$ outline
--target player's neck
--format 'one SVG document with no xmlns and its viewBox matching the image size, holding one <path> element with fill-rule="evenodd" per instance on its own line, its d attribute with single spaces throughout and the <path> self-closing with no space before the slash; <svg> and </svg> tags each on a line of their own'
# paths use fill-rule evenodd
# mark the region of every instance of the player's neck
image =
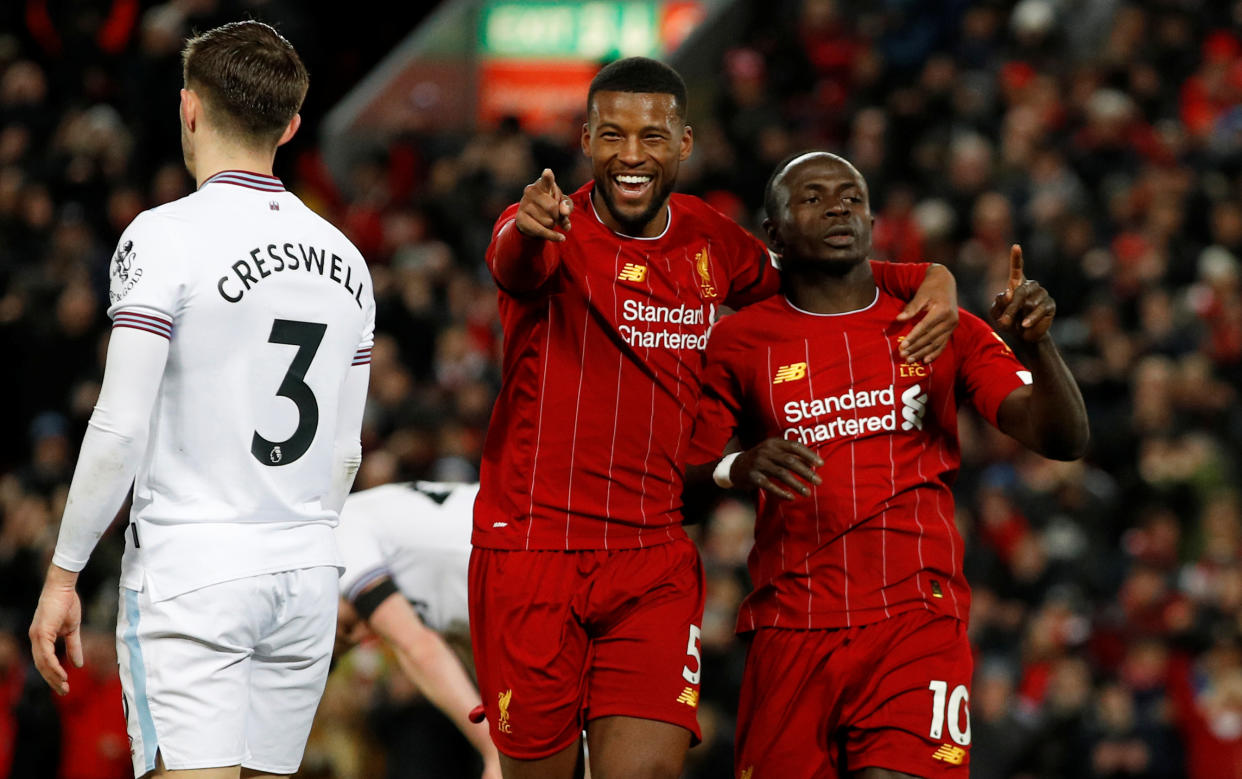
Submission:
<svg viewBox="0 0 1242 779">
<path fill-rule="evenodd" d="M 791 265 L 782 270 L 782 290 L 786 298 L 796 307 L 807 312 L 823 314 L 835 314 L 859 310 L 867 307 L 875 300 L 876 286 L 870 263 L 864 260 L 843 273 L 837 272 L 833 269 L 814 265 Z"/>
<path fill-rule="evenodd" d="M 194 176 L 198 187 L 213 176 L 224 171 L 240 171 L 269 176 L 273 176 L 274 152 L 258 152 L 233 146 L 222 145 L 217 147 L 195 148 Z"/>
<path fill-rule="evenodd" d="M 607 228 L 620 235 L 638 238 L 656 238 L 661 236 L 667 228 L 671 217 L 667 197 L 662 203 L 655 216 L 642 226 L 624 224 L 615 218 L 597 187 L 591 191 L 591 203 L 600 222 Z"/>
</svg>

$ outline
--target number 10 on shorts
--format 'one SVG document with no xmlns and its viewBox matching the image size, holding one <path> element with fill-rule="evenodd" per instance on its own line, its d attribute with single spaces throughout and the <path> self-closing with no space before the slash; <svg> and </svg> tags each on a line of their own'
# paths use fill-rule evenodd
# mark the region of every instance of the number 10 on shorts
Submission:
<svg viewBox="0 0 1242 779">
<path fill-rule="evenodd" d="M 971 741 L 971 733 L 968 703 L 969 693 L 964 685 L 957 685 L 950 696 L 947 681 L 932 680 L 928 689 L 933 693 L 931 727 L 929 735 L 932 740 L 941 741 L 947 718 L 949 735 L 956 744 L 967 747 Z M 961 724 L 963 716 L 965 720 L 964 730 Z"/>
</svg>

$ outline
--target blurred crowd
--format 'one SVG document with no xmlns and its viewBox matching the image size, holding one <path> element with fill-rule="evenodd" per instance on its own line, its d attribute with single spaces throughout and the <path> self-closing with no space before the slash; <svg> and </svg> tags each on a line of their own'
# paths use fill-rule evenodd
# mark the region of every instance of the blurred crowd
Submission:
<svg viewBox="0 0 1242 779">
<path fill-rule="evenodd" d="M 1058 302 L 1055 336 L 1083 389 L 1092 422 L 1092 450 L 1081 463 L 1048 463 L 964 413 L 957 516 L 974 593 L 970 630 L 977 652 L 972 702 L 972 778 L 1242 778 L 1242 301 L 1242 2 L 1179 0 L 942 0 L 781 0 L 747 4 L 746 34 L 722 57 L 718 83 L 690 93 L 696 147 L 678 185 L 756 229 L 764 182 L 776 161 L 801 148 L 828 148 L 852 159 L 871 184 L 877 258 L 941 261 L 956 273 L 962 306 L 981 314 L 1006 280 L 1009 244 L 1023 244 L 1028 276 L 1044 283 Z M 25 639 L 81 437 L 98 390 L 107 338 L 106 267 L 121 230 L 140 210 L 183 196 L 194 186 L 181 167 L 176 115 L 180 44 L 187 32 L 246 15 L 275 22 L 308 59 L 313 79 L 303 134 L 278 155 L 276 175 L 353 239 L 371 264 L 379 311 L 359 488 L 410 478 L 473 480 L 500 371 L 496 292 L 481 261 L 493 220 L 545 166 L 574 188 L 591 175 L 577 148 L 581 116 L 566 117 L 561 131 L 533 137 L 515 119 L 451 136 L 415 127 L 357 159 L 342 181 L 329 176 L 314 145 L 317 121 L 384 50 L 364 21 L 332 28 L 281 0 L 15 1 L 0 9 L 0 352 L 10 367 L 0 389 L 0 462 L 0 776 L 94 779 L 129 776 L 113 642 L 120 532 L 107 535 L 82 578 L 89 664 L 71 677 L 72 696 L 55 700 L 30 667 Z M 377 646 L 347 656 L 330 681 L 302 774 L 310 778 L 469 776 L 469 749 L 424 703 Z M 745 568 L 754 513 L 743 495 L 694 494 L 687 511 L 707 563 L 708 599 L 703 628 L 703 745 L 691 751 L 688 777 L 730 777 L 732 727 L 745 646 L 731 632 L 737 605 L 748 589 Z"/>
</svg>

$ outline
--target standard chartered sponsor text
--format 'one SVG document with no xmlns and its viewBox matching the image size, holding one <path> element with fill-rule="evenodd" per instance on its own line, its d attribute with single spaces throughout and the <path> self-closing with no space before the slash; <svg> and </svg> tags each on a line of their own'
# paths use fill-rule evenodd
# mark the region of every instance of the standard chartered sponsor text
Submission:
<svg viewBox="0 0 1242 779">
<path fill-rule="evenodd" d="M 783 431 L 783 438 L 809 444 L 826 441 L 842 436 L 851 436 L 874 432 L 895 430 L 897 422 L 894 406 L 894 388 L 890 386 L 882 389 L 870 390 L 856 390 L 852 388 L 841 394 L 807 400 L 796 400 L 787 402 L 784 407 L 785 421 L 792 425 Z M 874 415 L 835 419 L 819 424 L 800 425 L 796 423 L 812 420 L 822 415 L 851 410 L 884 407 L 885 411 Z"/>
<path fill-rule="evenodd" d="M 684 326 L 703 326 L 706 321 L 705 309 L 683 305 L 672 307 L 648 304 L 638 300 L 628 299 L 623 302 L 622 317 L 626 322 L 665 324 Z M 641 329 L 635 325 L 621 324 L 617 330 L 628 344 L 635 347 L 704 350 L 707 343 L 707 332 L 689 332 Z"/>
</svg>

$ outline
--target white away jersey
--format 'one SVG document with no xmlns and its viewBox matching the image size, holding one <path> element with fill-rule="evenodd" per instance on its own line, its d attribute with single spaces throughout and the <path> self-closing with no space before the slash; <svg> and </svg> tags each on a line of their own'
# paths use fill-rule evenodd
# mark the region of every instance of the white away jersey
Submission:
<svg viewBox="0 0 1242 779">
<path fill-rule="evenodd" d="M 150 587 L 156 600 L 242 576 L 339 562 L 331 530 L 337 515 L 325 502 L 331 491 L 333 453 L 343 385 L 351 366 L 369 364 L 374 324 L 374 301 L 366 263 L 348 239 L 270 176 L 230 171 L 211 177 L 195 194 L 140 214 L 123 234 L 110 265 L 110 314 L 116 328 L 135 328 L 168 339 L 171 346 L 137 477 L 121 585 L 135 589 Z"/>
<path fill-rule="evenodd" d="M 468 568 L 474 504 L 479 484 L 414 482 L 386 485 L 355 493 L 347 499 L 335 534 L 347 568 L 340 582 L 342 596 L 351 602 L 370 584 L 387 575 L 401 594 L 411 602 L 429 628 L 443 631 L 454 623 L 468 624 Z"/>
</svg>

